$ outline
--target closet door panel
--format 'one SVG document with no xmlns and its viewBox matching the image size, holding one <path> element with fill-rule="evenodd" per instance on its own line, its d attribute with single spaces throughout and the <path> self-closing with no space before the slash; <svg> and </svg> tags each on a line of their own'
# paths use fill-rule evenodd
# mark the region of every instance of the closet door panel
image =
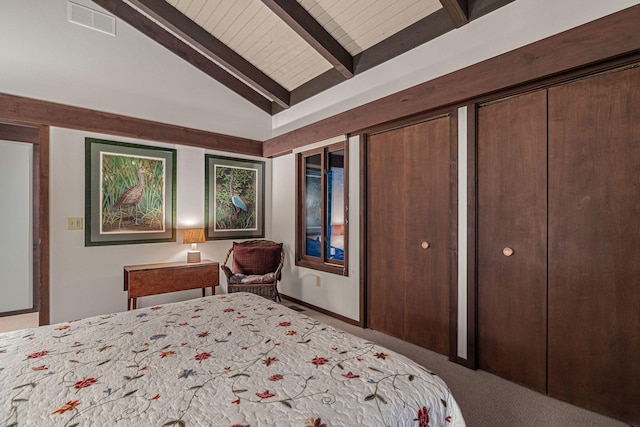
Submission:
<svg viewBox="0 0 640 427">
<path fill-rule="evenodd" d="M 546 318 L 547 314 L 546 271 L 547 198 L 546 91 L 537 91 L 484 106 L 478 109 L 478 185 L 477 267 L 478 299 L 478 367 L 541 392 L 546 392 Z"/>
<path fill-rule="evenodd" d="M 450 125 L 448 116 L 421 123 L 369 136 L 367 143 L 367 274 L 368 324 L 372 328 L 444 354 L 449 353 L 450 233 L 449 207 L 450 203 Z"/>
<path fill-rule="evenodd" d="M 367 285 L 368 325 L 373 329 L 402 338 L 404 333 L 404 290 L 407 270 L 410 266 L 403 254 L 406 248 L 404 233 L 406 226 L 404 222 L 406 205 L 406 194 L 403 190 L 405 178 L 402 166 L 405 158 L 404 153 L 403 130 L 398 130 L 369 136 L 367 143 L 367 254 Z"/>
<path fill-rule="evenodd" d="M 635 424 L 640 422 L 640 68 L 590 78 L 550 89 L 549 96 L 549 395 Z"/>
<path fill-rule="evenodd" d="M 450 232 L 449 206 L 450 202 L 450 125 L 448 116 L 404 128 L 405 156 L 404 170 L 405 182 L 405 247 L 408 272 L 404 296 L 405 310 L 404 314 L 405 340 L 409 341 L 443 354 L 449 354 Z"/>
</svg>

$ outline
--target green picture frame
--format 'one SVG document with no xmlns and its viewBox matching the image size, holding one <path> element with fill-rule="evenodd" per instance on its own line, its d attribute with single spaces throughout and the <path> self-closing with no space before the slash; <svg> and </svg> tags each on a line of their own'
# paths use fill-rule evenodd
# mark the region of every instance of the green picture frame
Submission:
<svg viewBox="0 0 640 427">
<path fill-rule="evenodd" d="M 264 238 L 265 232 L 265 216 L 264 212 L 265 182 L 265 162 L 261 161 L 235 158 L 213 155 L 205 155 L 205 235 L 207 240 Z"/>
<path fill-rule="evenodd" d="M 85 138 L 85 246 L 113 245 L 170 242 L 176 242 L 175 222 L 176 218 L 176 149 L 165 148 L 91 138 Z"/>
</svg>

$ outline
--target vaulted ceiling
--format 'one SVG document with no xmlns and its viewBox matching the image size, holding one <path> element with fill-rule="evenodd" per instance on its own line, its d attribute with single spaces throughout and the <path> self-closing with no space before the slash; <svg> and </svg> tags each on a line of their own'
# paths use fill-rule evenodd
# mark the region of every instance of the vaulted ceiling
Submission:
<svg viewBox="0 0 640 427">
<path fill-rule="evenodd" d="M 275 114 L 365 71 L 501 7 L 515 0 L 91 0 L 269 114 Z"/>
</svg>

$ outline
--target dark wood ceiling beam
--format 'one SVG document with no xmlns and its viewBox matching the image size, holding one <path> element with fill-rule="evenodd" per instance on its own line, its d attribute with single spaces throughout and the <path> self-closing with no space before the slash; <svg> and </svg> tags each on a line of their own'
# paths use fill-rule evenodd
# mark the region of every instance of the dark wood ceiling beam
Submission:
<svg viewBox="0 0 640 427">
<path fill-rule="evenodd" d="M 481 17 L 508 4 L 516 0 L 468 0 L 468 12 L 469 20 L 472 21 Z"/>
<path fill-rule="evenodd" d="M 469 7 L 468 0 L 440 0 L 440 2 L 449 15 L 455 26 L 456 27 L 461 27 L 469 22 Z"/>
<path fill-rule="evenodd" d="M 109 113 L 35 99 L 0 93 L 0 121 L 10 121 L 26 124 L 45 125 L 140 139 L 198 147 L 208 149 L 257 156 L 262 156 L 262 143 L 254 140 L 168 124 Z"/>
<path fill-rule="evenodd" d="M 300 36 L 329 62 L 346 78 L 351 78 L 354 74 L 354 67 L 353 58 L 350 53 L 317 22 L 297 1 L 285 0 L 261 0 L 265 5 Z"/>
<path fill-rule="evenodd" d="M 354 57 L 354 74 L 357 75 L 438 37 L 455 28 L 447 11 L 443 8 L 420 20 L 406 28 L 364 51 Z M 291 92 L 291 106 L 303 101 L 346 80 L 343 76 L 338 73 L 335 69 L 331 69 L 297 88 Z M 470 20 L 477 19 L 514 1 L 515 0 L 469 0 Z M 286 109 L 274 104 L 272 109 L 274 115 Z"/>
<path fill-rule="evenodd" d="M 447 13 L 444 9 L 440 9 L 360 53 L 354 57 L 354 71 L 357 75 L 438 37 L 450 31 L 455 28 L 448 17 Z M 291 105 L 294 105 L 347 80 L 334 69 L 331 69 L 291 91 Z M 274 104 L 271 111 L 275 114 L 285 110 Z"/>
<path fill-rule="evenodd" d="M 283 107 L 289 107 L 290 92 L 241 56 L 183 14 L 166 1 L 162 0 L 129 0 L 129 2 L 165 26 L 189 44 L 194 46 L 208 56 L 232 72 Z M 99 0 L 104 3 L 108 0 Z"/>
<path fill-rule="evenodd" d="M 454 29 L 453 25 L 447 20 L 446 12 L 441 9 L 431 14 L 382 41 L 357 55 L 354 59 L 356 66 L 356 74 L 359 74 L 394 58 L 442 35 Z M 422 60 L 430 61 L 430 57 Z"/>
<path fill-rule="evenodd" d="M 93 0 L 93 2 L 125 22 L 195 67 L 267 113 L 272 114 L 272 106 L 271 101 L 213 62 L 206 58 L 199 52 L 130 6 L 120 0 Z"/>
<path fill-rule="evenodd" d="M 640 19 L 640 4 L 621 11 L 456 71 L 294 130 L 263 142 L 263 157 L 274 157 L 290 153 L 293 149 L 339 135 L 351 133 L 446 106 L 466 102 L 511 88 L 537 84 L 544 79 L 604 61 L 615 59 L 636 62 L 640 53 L 640 32 L 635 30 Z"/>
</svg>

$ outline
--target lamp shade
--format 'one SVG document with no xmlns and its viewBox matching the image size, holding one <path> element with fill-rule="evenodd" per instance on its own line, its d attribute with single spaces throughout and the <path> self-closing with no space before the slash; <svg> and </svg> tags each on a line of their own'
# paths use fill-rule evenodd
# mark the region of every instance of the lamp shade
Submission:
<svg viewBox="0 0 640 427">
<path fill-rule="evenodd" d="M 194 228 L 190 229 L 184 229 L 183 242 L 185 244 L 202 243 L 206 242 L 204 233 L 204 229 L 200 228 Z"/>
</svg>

